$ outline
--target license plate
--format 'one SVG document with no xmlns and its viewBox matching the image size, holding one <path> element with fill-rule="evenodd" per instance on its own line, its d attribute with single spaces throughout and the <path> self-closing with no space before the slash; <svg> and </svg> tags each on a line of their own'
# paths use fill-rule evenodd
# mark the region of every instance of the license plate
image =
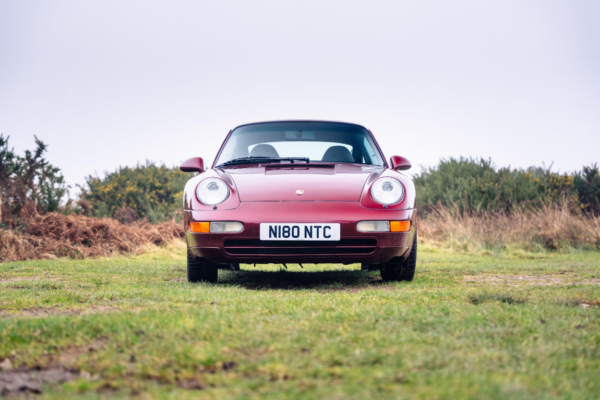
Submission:
<svg viewBox="0 0 600 400">
<path fill-rule="evenodd" d="M 340 241 L 340 224 L 336 223 L 323 224 L 319 223 L 283 223 L 279 224 L 267 223 L 260 223 L 260 240 L 289 240 L 304 241 L 308 240 L 329 241 Z"/>
</svg>

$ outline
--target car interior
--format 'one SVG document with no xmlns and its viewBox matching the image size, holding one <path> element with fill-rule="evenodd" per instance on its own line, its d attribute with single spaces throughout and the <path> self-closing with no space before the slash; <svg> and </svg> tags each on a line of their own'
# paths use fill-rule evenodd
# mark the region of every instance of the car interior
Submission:
<svg viewBox="0 0 600 400">
<path fill-rule="evenodd" d="M 219 163 L 238 158 L 249 157 L 263 157 L 280 158 L 289 156 L 300 157 L 307 157 L 314 161 L 367 164 L 368 165 L 385 165 L 368 131 L 361 127 L 346 124 L 330 123 L 293 123 L 276 123 L 254 124 L 235 129 L 227 141 L 219 158 Z"/>
</svg>

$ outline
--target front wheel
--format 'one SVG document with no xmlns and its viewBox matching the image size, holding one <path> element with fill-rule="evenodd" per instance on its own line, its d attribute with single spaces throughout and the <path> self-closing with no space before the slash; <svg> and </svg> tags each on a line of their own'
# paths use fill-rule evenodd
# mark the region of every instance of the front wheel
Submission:
<svg viewBox="0 0 600 400">
<path fill-rule="evenodd" d="M 218 279 L 218 268 L 217 264 L 211 263 L 208 259 L 196 257 L 188 253 L 187 262 L 187 276 L 189 282 L 200 282 L 202 281 L 210 283 L 217 283 Z"/>
<path fill-rule="evenodd" d="M 380 271 L 382 280 L 387 281 L 412 281 L 414 277 L 415 273 L 417 258 L 417 234 L 416 231 L 411 252 L 405 260 L 401 261 L 400 257 L 392 259 L 385 263 L 381 264 Z"/>
</svg>

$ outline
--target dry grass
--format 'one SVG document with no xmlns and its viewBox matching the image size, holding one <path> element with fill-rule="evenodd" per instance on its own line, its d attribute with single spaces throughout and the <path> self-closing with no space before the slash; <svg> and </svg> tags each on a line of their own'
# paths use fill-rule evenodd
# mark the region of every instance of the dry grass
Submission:
<svg viewBox="0 0 600 400">
<path fill-rule="evenodd" d="M 147 251 L 147 245 L 161 245 L 185 236 L 181 226 L 172 222 L 167 222 L 157 225 L 146 223 L 135 223 L 128 225 L 124 225 L 113 219 L 104 218 L 100 219 L 74 215 L 67 216 L 55 213 L 33 216 L 28 220 L 23 231 L 11 230 L 0 231 L 0 261 L 14 261 L 62 257 L 68 257 L 78 259 L 99 256 L 105 256 L 117 253 L 129 253 L 136 254 Z"/>
<path fill-rule="evenodd" d="M 536 210 L 522 210 L 511 213 L 485 213 L 480 215 L 459 212 L 456 208 L 438 207 L 424 219 L 418 222 L 420 239 L 432 245 L 470 252 L 492 252 L 502 248 L 535 252 L 550 250 L 600 249 L 600 217 L 589 217 L 572 213 L 567 203 Z M 23 231 L 9 230 L 0 231 L 0 262 L 63 257 L 68 257 L 77 259 L 121 253 L 138 254 L 150 251 L 153 245 L 161 245 L 183 237 L 184 233 L 179 224 L 167 222 L 157 225 L 146 223 L 134 223 L 125 225 L 113 219 L 102 219 L 80 216 L 51 213 L 31 217 Z"/>
<path fill-rule="evenodd" d="M 424 219 L 419 221 L 419 234 L 421 239 L 434 245 L 443 246 L 466 251 L 491 251 L 503 248 L 509 248 L 528 251 L 583 249 L 600 249 L 600 217 L 591 217 L 573 214 L 568 204 L 562 204 L 535 210 L 522 210 L 511 213 L 485 213 L 481 215 L 460 212 L 454 208 L 438 207 Z"/>
</svg>

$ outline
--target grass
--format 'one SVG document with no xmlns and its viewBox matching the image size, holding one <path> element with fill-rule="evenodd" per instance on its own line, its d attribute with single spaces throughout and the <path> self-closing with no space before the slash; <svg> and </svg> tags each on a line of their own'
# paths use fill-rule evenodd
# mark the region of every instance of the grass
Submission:
<svg viewBox="0 0 600 400">
<path fill-rule="evenodd" d="M 437 243 L 437 247 L 447 247 L 460 251 L 475 253 L 480 252 L 516 251 L 537 252 L 553 251 L 571 252 L 575 249 L 600 250 L 600 216 L 586 215 L 579 212 L 571 212 L 575 205 L 566 202 L 543 206 L 538 209 L 517 208 L 510 213 L 488 211 L 480 213 L 468 212 L 461 212 L 457 206 L 449 207 L 438 206 L 430 210 L 426 218 L 419 220 L 419 237 L 431 243 Z"/>
<path fill-rule="evenodd" d="M 139 397 L 144 398 L 290 398 L 511 399 L 597 399 L 600 387 L 600 253 L 473 255 L 423 247 L 420 251 L 416 278 L 412 283 L 382 283 L 377 272 L 362 272 L 355 266 L 292 266 L 283 272 L 279 266 L 262 266 L 258 271 L 247 265 L 241 272 L 220 271 L 220 285 L 185 283 L 185 263 L 182 248 L 164 248 L 154 253 L 127 258 L 31 261 L 0 264 L 0 357 L 6 369 L 0 373 L 0 385 L 18 374 L 24 379 L 48 370 L 60 371 L 65 377 L 43 388 L 41 398 Z M 14 369 L 5 366 L 7 357 Z"/>
</svg>

